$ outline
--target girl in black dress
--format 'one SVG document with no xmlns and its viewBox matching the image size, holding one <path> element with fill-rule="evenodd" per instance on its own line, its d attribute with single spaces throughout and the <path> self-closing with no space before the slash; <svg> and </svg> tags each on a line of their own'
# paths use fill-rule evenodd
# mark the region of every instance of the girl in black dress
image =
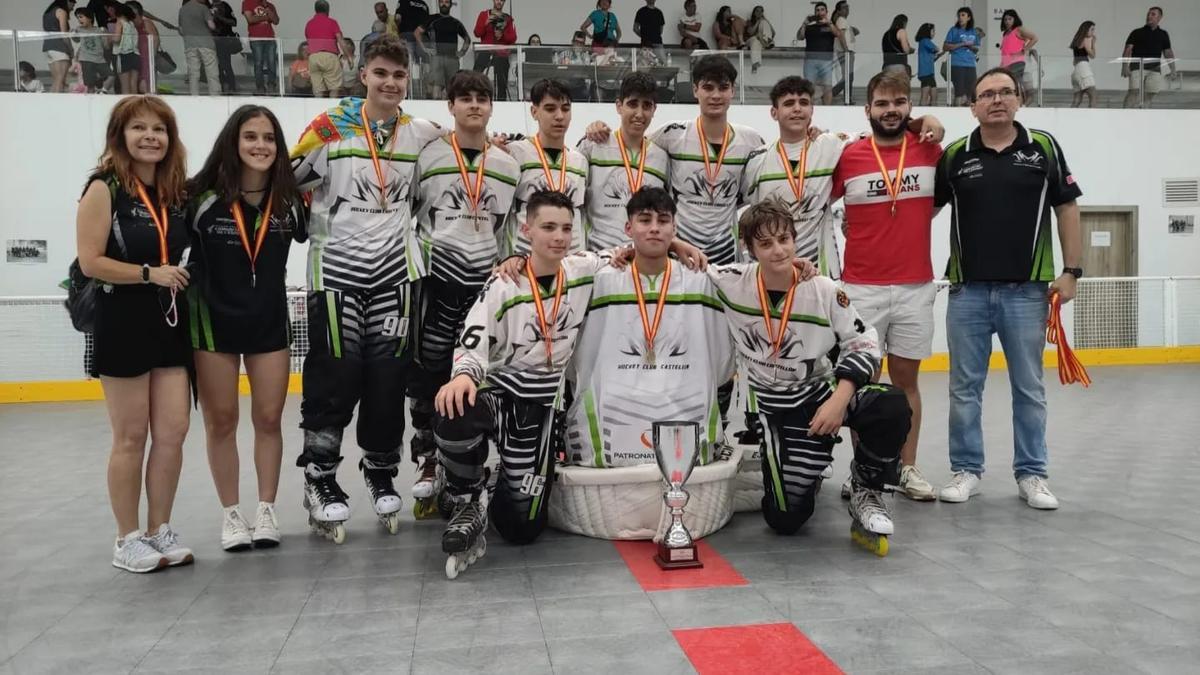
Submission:
<svg viewBox="0 0 1200 675">
<path fill-rule="evenodd" d="M 285 271 L 291 240 L 304 240 L 304 216 L 281 127 L 273 112 L 261 106 L 245 105 L 235 111 L 222 129 L 202 170 L 189 184 L 190 203 L 188 213 L 193 249 L 193 282 L 188 295 L 187 324 L 194 355 L 199 396 L 205 422 L 209 462 L 218 496 L 224 510 L 221 544 L 228 551 L 278 545 L 279 535 L 274 508 L 282 456 L 281 418 L 289 380 L 289 318 L 285 287 Z M 239 463 L 236 435 L 239 418 L 239 369 L 244 362 L 251 390 L 251 416 L 255 434 L 254 456 L 258 480 L 258 504 L 252 525 L 239 511 Z"/>
<path fill-rule="evenodd" d="M 157 97 L 135 96 L 122 99 L 112 110 L 106 133 L 106 147 L 80 201 L 77 219 L 77 253 L 82 272 L 102 284 L 95 315 L 93 375 L 100 378 L 114 435 L 108 469 L 109 494 L 118 529 L 112 565 L 133 572 L 144 572 L 192 562 L 192 551 L 181 545 L 169 524 L 182 461 L 182 445 L 189 425 L 189 350 L 179 326 L 176 302 L 190 281 L 184 262 L 188 240 L 183 208 L 186 177 L 185 154 L 171 107 Z M 138 514 L 144 462 L 148 531 L 140 531 Z M 147 435 L 152 443 L 146 460 Z"/>
</svg>

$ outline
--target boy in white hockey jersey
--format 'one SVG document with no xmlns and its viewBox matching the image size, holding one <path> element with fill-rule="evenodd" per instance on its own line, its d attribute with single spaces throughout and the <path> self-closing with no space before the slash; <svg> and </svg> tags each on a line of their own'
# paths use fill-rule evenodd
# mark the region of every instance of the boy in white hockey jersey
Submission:
<svg viewBox="0 0 1200 675">
<path fill-rule="evenodd" d="M 503 230 L 501 246 L 503 252 L 511 254 L 526 254 L 529 250 L 528 241 L 523 234 L 522 226 L 526 221 L 527 203 L 533 193 L 544 190 L 558 191 L 568 196 L 575 211 L 575 226 L 572 231 L 571 252 L 584 250 L 586 234 L 582 225 L 583 210 L 587 189 L 588 167 L 586 158 L 576 150 L 565 145 L 565 137 L 571 121 L 572 98 L 568 86 L 558 80 L 540 80 L 530 90 L 531 113 L 538 125 L 538 132 L 533 136 L 508 142 L 505 149 L 518 161 L 520 173 L 512 208 Z"/>
<path fill-rule="evenodd" d="M 484 74 L 463 70 L 453 75 L 447 84 L 448 109 L 454 120 L 454 132 L 426 146 L 418 155 L 417 235 L 427 275 L 421 282 L 420 324 L 417 332 L 416 353 L 418 368 L 409 382 L 410 410 L 414 432 L 410 447 L 413 461 L 419 463 L 418 478 L 413 487 L 414 513 L 419 517 L 432 516 L 435 506 L 437 460 L 432 428 L 433 400 L 437 390 L 449 380 L 454 347 L 467 313 L 498 259 L 496 236 L 511 207 L 518 174 L 518 163 L 510 154 L 488 146 L 487 126 L 492 114 L 492 84 Z"/>
<path fill-rule="evenodd" d="M 657 81 L 646 72 L 631 72 L 622 79 L 615 104 L 621 127 L 606 142 L 594 142 L 586 137 L 578 143 L 577 149 L 589 162 L 586 211 L 587 243 L 589 250 L 597 251 L 623 244 L 629 240 L 624 230 L 627 219 L 626 207 L 632 195 L 643 187 L 666 187 L 668 179 L 669 158 L 665 150 L 650 141 L 646 134 L 656 109 Z"/>
<path fill-rule="evenodd" d="M 848 426 L 859 434 L 851 466 L 853 485 L 850 512 L 856 524 L 886 553 L 886 537 L 894 528 L 880 493 L 898 481 L 899 452 L 909 430 L 911 412 L 902 390 L 870 382 L 881 357 L 875 330 L 864 323 L 836 283 L 824 276 L 801 282 L 794 267 L 794 221 L 789 207 L 776 200 L 766 200 L 748 208 L 739 219 L 739 234 L 756 263 L 709 268 L 709 274 L 718 288 L 742 369 L 748 379 L 751 409 L 758 414 L 765 432 L 762 444 L 764 495 L 762 506 L 766 523 L 779 533 L 794 534 L 812 515 L 821 473 L 832 460 L 832 449 L 841 426 Z M 835 347 L 840 347 L 836 363 L 830 363 L 827 355 Z"/>
</svg>

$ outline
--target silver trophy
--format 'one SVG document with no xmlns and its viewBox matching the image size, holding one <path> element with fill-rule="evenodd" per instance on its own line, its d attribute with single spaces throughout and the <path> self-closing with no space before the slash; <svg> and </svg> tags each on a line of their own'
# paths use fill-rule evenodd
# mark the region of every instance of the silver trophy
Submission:
<svg viewBox="0 0 1200 675">
<path fill-rule="evenodd" d="M 693 538 L 684 525 L 682 517 L 690 496 L 683 488 L 697 462 L 701 447 L 700 424 L 688 421 L 665 421 L 652 423 L 652 439 L 658 465 L 668 486 L 663 499 L 671 513 L 671 523 L 659 544 L 655 562 L 664 570 L 702 567 Z"/>
</svg>

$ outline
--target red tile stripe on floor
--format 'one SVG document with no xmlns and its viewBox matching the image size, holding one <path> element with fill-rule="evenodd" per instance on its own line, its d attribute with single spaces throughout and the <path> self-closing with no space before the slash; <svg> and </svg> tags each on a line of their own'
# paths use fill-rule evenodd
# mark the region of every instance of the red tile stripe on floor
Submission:
<svg viewBox="0 0 1200 675">
<path fill-rule="evenodd" d="M 673 634 L 692 664 L 701 675 L 713 674 L 728 675 L 743 673 L 750 675 L 794 673 L 803 673 L 807 675 L 840 675 L 844 672 L 791 623 L 768 624 L 675 630 Z"/>
<path fill-rule="evenodd" d="M 748 581 L 736 571 L 733 566 L 704 541 L 697 541 L 698 556 L 704 568 L 663 571 L 653 560 L 658 545 L 649 541 L 614 541 L 615 546 L 644 591 L 654 591 L 684 589 L 738 586 L 748 585 Z"/>
</svg>

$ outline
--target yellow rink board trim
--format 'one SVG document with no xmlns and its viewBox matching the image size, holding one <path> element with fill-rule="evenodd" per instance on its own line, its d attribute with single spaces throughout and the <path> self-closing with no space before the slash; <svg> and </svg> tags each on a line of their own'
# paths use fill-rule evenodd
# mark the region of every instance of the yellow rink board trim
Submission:
<svg viewBox="0 0 1200 675">
<path fill-rule="evenodd" d="M 81 380 L 74 381 L 10 382 L 0 383 L 0 403 L 21 403 L 87 401 L 103 400 L 103 395 L 99 380 Z M 1084 366 L 1153 365 L 1184 363 L 1200 363 L 1200 346 L 1182 346 L 1075 350 L 1076 355 Z M 922 361 L 922 370 L 926 372 L 949 371 L 949 356 L 945 353 L 938 353 Z M 301 393 L 302 376 L 294 373 L 289 376 L 288 393 Z M 1002 352 L 996 351 L 991 356 L 990 365 L 991 369 L 1003 369 L 1007 365 Z M 1044 352 L 1044 365 L 1049 368 L 1057 368 L 1057 353 L 1052 349 Z M 239 384 L 239 392 L 244 395 L 250 393 L 248 378 L 242 374 Z"/>
</svg>

